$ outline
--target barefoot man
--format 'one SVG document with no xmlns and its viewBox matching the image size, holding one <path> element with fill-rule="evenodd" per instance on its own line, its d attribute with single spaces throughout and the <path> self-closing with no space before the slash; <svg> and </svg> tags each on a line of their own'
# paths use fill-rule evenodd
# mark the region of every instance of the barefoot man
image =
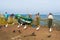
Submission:
<svg viewBox="0 0 60 40">
<path fill-rule="evenodd" d="M 52 31 L 51 26 L 52 28 L 53 17 L 52 13 L 49 13 L 48 18 L 48 22 L 49 32 L 51 32 Z"/>
<path fill-rule="evenodd" d="M 40 26 L 40 17 L 39 13 L 37 14 L 36 14 L 35 18 L 35 22 L 33 23 L 37 26 L 36 30 L 39 30 Z"/>
</svg>

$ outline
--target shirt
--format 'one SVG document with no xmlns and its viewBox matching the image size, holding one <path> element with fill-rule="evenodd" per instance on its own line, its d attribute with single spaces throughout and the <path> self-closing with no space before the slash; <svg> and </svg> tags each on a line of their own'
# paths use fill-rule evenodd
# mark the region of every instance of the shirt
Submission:
<svg viewBox="0 0 60 40">
<path fill-rule="evenodd" d="M 49 14 L 48 19 L 53 19 L 53 17 L 54 16 L 50 15 Z"/>
</svg>

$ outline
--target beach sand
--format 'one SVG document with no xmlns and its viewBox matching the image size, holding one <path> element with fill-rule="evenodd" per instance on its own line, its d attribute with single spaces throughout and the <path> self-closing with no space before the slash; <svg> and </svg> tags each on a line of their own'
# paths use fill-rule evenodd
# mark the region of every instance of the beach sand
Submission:
<svg viewBox="0 0 60 40">
<path fill-rule="evenodd" d="M 50 33 L 47 26 L 41 26 L 39 30 L 37 32 L 36 29 L 31 27 L 32 26 L 28 26 L 28 28 L 24 30 L 23 27 L 24 26 L 20 26 L 19 30 L 21 31 L 19 34 L 18 29 L 16 23 L 15 25 L 9 25 L 7 28 L 3 27 L 0 29 L 0 40 L 60 40 L 60 31 L 57 31 L 56 28 L 53 28 L 53 31 Z M 33 31 L 35 35 L 35 36 L 32 35 Z M 15 30 L 14 32 L 12 31 Z"/>
</svg>

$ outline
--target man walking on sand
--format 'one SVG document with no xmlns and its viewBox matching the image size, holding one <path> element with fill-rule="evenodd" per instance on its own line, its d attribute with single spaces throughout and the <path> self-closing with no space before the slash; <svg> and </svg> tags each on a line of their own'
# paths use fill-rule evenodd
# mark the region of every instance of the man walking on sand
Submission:
<svg viewBox="0 0 60 40">
<path fill-rule="evenodd" d="M 35 17 L 34 21 L 35 19 L 34 24 L 35 25 L 37 26 L 36 30 L 39 30 L 40 28 L 40 16 L 38 12 L 35 16 Z"/>
<path fill-rule="evenodd" d="M 52 31 L 51 26 L 52 28 L 53 17 L 52 13 L 49 13 L 48 18 L 48 22 L 49 32 L 51 32 Z"/>
</svg>

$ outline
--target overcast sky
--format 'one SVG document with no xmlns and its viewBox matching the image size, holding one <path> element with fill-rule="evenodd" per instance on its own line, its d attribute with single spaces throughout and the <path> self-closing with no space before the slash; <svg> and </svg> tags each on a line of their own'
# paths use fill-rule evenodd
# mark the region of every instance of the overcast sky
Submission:
<svg viewBox="0 0 60 40">
<path fill-rule="evenodd" d="M 0 12 L 4 13 L 5 12 L 7 11 L 9 13 L 35 13 L 40 12 L 42 14 L 48 14 L 50 12 L 54 14 L 60 14 L 60 0 L 0 0 Z"/>
</svg>

